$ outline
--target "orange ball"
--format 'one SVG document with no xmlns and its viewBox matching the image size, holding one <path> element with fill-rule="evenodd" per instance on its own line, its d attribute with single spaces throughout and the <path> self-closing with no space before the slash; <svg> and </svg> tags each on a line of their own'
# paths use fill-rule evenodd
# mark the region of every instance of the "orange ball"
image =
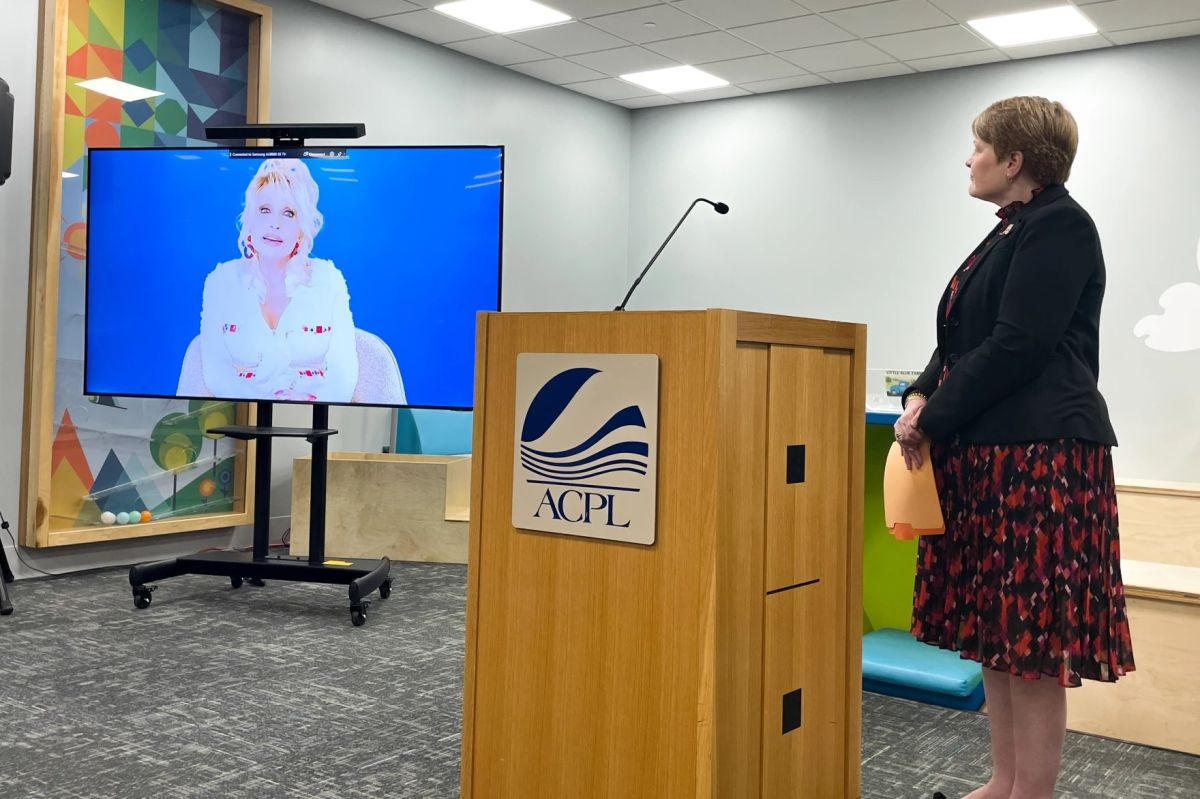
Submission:
<svg viewBox="0 0 1200 799">
<path fill-rule="evenodd" d="M 140 519 L 142 523 L 149 522 L 153 518 L 152 513 L 148 510 L 143 510 L 140 514 Z"/>
</svg>

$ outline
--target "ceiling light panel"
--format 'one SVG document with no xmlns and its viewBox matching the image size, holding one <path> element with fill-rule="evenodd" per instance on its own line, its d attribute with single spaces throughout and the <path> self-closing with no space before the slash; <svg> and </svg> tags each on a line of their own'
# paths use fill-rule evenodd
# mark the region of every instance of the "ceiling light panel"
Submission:
<svg viewBox="0 0 1200 799">
<path fill-rule="evenodd" d="M 1097 27 L 1074 6 L 1055 7 L 977 19 L 967 22 L 971 27 L 997 46 L 1006 47 L 1092 35 L 1097 33 Z"/>
<path fill-rule="evenodd" d="M 457 0 L 435 6 L 434 11 L 495 33 L 507 33 L 549 26 L 569 21 L 571 16 L 531 0 Z"/>
<path fill-rule="evenodd" d="M 679 66 L 656 70 L 620 75 L 621 79 L 663 94 L 677 95 L 683 93 L 705 89 L 710 89 L 729 85 L 729 81 L 690 66 Z"/>
</svg>

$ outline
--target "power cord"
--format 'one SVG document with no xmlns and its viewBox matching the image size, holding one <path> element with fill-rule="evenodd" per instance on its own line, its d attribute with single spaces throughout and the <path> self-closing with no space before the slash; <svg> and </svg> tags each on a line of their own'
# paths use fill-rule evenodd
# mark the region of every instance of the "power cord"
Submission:
<svg viewBox="0 0 1200 799">
<path fill-rule="evenodd" d="M 48 572 L 33 566 L 26 561 L 21 554 L 21 551 L 10 528 L 10 524 L 4 518 L 2 512 L 0 512 L 0 527 L 8 536 L 13 546 L 13 551 L 20 562 L 25 568 L 43 575 L 50 576 L 61 576 L 64 572 L 54 573 Z"/>
</svg>

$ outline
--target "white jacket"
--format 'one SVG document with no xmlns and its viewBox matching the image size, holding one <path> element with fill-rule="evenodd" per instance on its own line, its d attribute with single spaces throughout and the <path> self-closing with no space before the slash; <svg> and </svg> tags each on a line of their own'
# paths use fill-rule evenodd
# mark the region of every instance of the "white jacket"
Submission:
<svg viewBox="0 0 1200 799">
<path fill-rule="evenodd" d="M 341 272 L 329 260 L 310 258 L 289 264 L 284 286 L 290 300 L 273 331 L 267 324 L 260 307 L 267 290 L 256 259 L 238 259 L 218 264 L 205 280 L 201 313 L 200 352 L 205 384 L 214 397 L 274 400 L 293 400 L 337 403 L 350 402 L 358 380 L 358 365 L 354 325 L 346 282 Z"/>
</svg>

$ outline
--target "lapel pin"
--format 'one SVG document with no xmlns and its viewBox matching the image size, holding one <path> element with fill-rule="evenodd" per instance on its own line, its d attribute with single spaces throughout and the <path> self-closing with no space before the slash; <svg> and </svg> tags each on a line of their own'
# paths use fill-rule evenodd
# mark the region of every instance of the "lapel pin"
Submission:
<svg viewBox="0 0 1200 799">
<path fill-rule="evenodd" d="M 1002 230 L 1000 234 L 1005 236 L 1009 234 L 1012 230 L 1015 224 L 1011 223 L 1007 227 Z"/>
</svg>

